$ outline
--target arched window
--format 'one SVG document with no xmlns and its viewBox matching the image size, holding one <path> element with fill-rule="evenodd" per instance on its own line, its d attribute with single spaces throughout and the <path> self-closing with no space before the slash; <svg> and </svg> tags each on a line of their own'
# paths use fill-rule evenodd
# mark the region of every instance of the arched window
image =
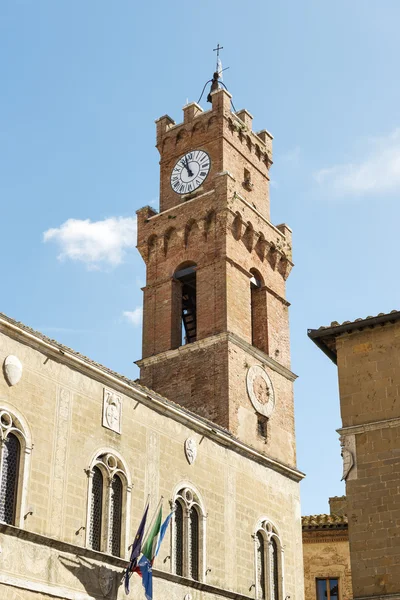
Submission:
<svg viewBox="0 0 400 600">
<path fill-rule="evenodd" d="M 129 516 L 131 485 L 127 470 L 120 457 L 114 451 L 98 453 L 87 471 L 89 477 L 88 496 L 88 508 L 86 544 L 94 550 L 105 552 L 124 558 L 127 552 L 126 544 L 127 540 L 128 514 Z"/>
<path fill-rule="evenodd" d="M 264 534 L 259 530 L 256 535 L 257 549 L 257 581 L 259 593 L 258 598 L 265 599 L 265 581 L 266 577 L 265 568 L 265 553 Z"/>
<path fill-rule="evenodd" d="M 13 525 L 15 518 L 18 476 L 20 457 L 20 444 L 16 435 L 11 432 L 3 442 L 2 463 L 0 498 L 0 521 Z"/>
<path fill-rule="evenodd" d="M 93 469 L 93 474 L 91 494 L 90 522 L 89 539 L 91 548 L 100 552 L 101 544 L 101 534 L 103 510 L 103 476 L 100 468 L 96 466 Z"/>
<path fill-rule="evenodd" d="M 174 325 L 175 331 L 173 337 L 174 343 L 174 347 L 194 342 L 197 338 L 196 275 L 196 267 L 195 263 L 185 263 L 178 268 L 174 274 L 174 283 L 175 285 L 173 297 Z"/>
<path fill-rule="evenodd" d="M 175 574 L 187 577 L 200 581 L 203 579 L 204 567 L 205 515 L 204 509 L 197 493 L 189 487 L 182 487 L 175 496 L 174 503 L 175 513 L 174 513 L 172 538 L 172 569 Z"/>
<path fill-rule="evenodd" d="M 199 516 L 197 508 L 194 506 L 192 506 L 189 511 L 189 558 L 188 556 L 189 576 L 193 579 L 198 580 L 199 578 Z"/>
<path fill-rule="evenodd" d="M 257 526 L 255 536 L 256 584 L 256 598 L 259 600 L 283 600 L 284 596 L 283 583 L 283 551 L 281 541 L 276 529 L 269 520 L 261 519 Z"/>
<path fill-rule="evenodd" d="M 267 294 L 262 277 L 256 269 L 251 269 L 250 272 L 251 276 L 250 283 L 250 299 L 251 321 L 251 340 L 252 345 L 268 354 L 268 332 L 267 309 Z"/>
<path fill-rule="evenodd" d="M 27 488 L 27 479 L 29 471 L 29 463 L 32 446 L 28 429 L 22 418 L 10 410 L 0 407 L 0 521 L 5 523 L 22 527 L 23 523 L 25 499 Z"/>
<path fill-rule="evenodd" d="M 183 576 L 183 547 L 184 543 L 183 538 L 183 525 L 184 513 L 182 504 L 180 500 L 176 500 L 175 504 L 174 523 L 175 524 L 174 531 L 174 543 L 175 555 L 174 553 L 175 573 L 178 575 Z"/>
<path fill-rule="evenodd" d="M 109 552 L 114 555 L 119 556 L 120 554 L 121 529 L 122 511 L 122 483 L 120 478 L 118 475 L 114 475 L 111 484 L 110 507 L 110 521 L 109 544 Z"/>
</svg>

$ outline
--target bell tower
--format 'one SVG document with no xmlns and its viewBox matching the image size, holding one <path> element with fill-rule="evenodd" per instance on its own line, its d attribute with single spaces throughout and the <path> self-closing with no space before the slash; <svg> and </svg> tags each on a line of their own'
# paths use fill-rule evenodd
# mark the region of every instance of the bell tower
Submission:
<svg viewBox="0 0 400 600">
<path fill-rule="evenodd" d="M 290 370 L 288 303 L 285 296 L 285 283 L 291 269 L 291 229 L 285 225 L 274 226 L 270 221 L 269 170 L 272 163 L 272 135 L 265 130 L 253 132 L 251 115 L 247 110 L 231 111 L 231 96 L 227 90 L 218 88 L 211 92 L 212 108 L 205 112 L 196 102 L 183 107 L 183 122 L 176 124 L 167 114 L 157 120 L 157 145 L 160 155 L 160 213 L 146 206 L 138 211 L 138 248 L 146 265 L 147 275 L 144 291 L 143 358 L 137 362 L 140 368 L 140 382 L 169 399 L 227 429 L 244 443 L 285 464 L 295 466 L 295 449 L 293 403 L 293 383 L 295 376 Z"/>
</svg>

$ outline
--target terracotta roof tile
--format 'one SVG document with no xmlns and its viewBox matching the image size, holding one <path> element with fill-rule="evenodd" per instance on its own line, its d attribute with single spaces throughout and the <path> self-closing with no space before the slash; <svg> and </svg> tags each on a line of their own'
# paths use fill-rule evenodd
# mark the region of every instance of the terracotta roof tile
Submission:
<svg viewBox="0 0 400 600">
<path fill-rule="evenodd" d="M 330 325 L 308 330 L 308 336 L 332 361 L 336 363 L 336 337 L 340 335 L 354 331 L 360 331 L 365 328 L 372 328 L 378 326 L 382 326 L 388 323 L 393 323 L 400 320 L 400 311 L 394 310 L 388 313 L 380 313 L 375 316 L 369 316 L 363 319 L 359 317 L 353 321 L 345 321 L 341 324 L 336 321 L 332 321 Z"/>
<path fill-rule="evenodd" d="M 317 514 L 319 515 L 302 516 L 302 526 L 303 530 L 318 529 L 346 529 L 348 526 L 348 520 L 347 516 L 339 516 L 327 514 Z"/>
</svg>

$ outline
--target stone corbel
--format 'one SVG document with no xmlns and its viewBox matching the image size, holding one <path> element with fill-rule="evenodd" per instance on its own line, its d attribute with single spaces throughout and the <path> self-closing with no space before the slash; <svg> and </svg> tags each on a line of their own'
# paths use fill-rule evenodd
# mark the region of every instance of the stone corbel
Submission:
<svg viewBox="0 0 400 600">
<path fill-rule="evenodd" d="M 236 214 L 232 224 L 232 229 L 233 237 L 238 241 L 242 238 L 244 229 L 244 224 L 242 218 L 240 214 Z"/>
<path fill-rule="evenodd" d="M 289 260 L 287 256 L 282 256 L 281 260 L 280 260 L 278 269 L 285 281 L 286 281 L 292 269 L 293 265 L 293 263 Z"/>
<path fill-rule="evenodd" d="M 262 262 L 264 261 L 268 245 L 265 239 L 265 238 L 260 235 L 255 246 L 255 250 L 258 256 Z"/>
<path fill-rule="evenodd" d="M 276 270 L 277 267 L 281 257 L 281 255 L 276 246 L 272 245 L 271 244 L 269 251 L 267 255 L 268 260 L 273 270 Z"/>
<path fill-rule="evenodd" d="M 242 240 L 248 251 L 250 252 L 253 250 L 254 246 L 255 238 L 255 234 L 253 226 L 249 222 L 244 233 Z"/>
</svg>

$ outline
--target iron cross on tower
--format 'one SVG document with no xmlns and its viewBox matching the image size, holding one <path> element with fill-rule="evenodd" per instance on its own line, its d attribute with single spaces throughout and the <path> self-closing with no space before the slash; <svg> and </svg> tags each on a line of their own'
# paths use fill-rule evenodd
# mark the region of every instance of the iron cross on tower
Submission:
<svg viewBox="0 0 400 600">
<path fill-rule="evenodd" d="M 218 42 L 217 46 L 218 47 L 212 50 L 217 52 L 216 70 L 217 71 L 218 71 L 219 65 L 219 52 L 224 48 L 220 46 Z"/>
</svg>

